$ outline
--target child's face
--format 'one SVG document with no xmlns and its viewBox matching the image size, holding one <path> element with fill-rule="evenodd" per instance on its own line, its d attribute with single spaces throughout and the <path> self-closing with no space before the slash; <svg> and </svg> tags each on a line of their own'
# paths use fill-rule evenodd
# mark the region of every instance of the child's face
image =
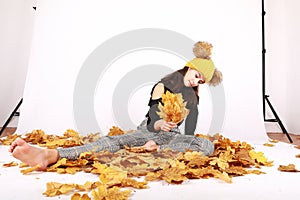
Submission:
<svg viewBox="0 0 300 200">
<path fill-rule="evenodd" d="M 205 82 L 205 78 L 202 73 L 201 73 L 196 70 L 189 68 L 184 77 L 184 85 L 187 87 L 195 87 L 199 85 L 200 84 L 204 84 Z"/>
</svg>

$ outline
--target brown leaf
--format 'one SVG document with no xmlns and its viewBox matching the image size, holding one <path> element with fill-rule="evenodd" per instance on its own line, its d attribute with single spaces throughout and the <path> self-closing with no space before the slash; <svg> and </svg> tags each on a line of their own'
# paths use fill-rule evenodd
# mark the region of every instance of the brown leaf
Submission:
<svg viewBox="0 0 300 200">
<path fill-rule="evenodd" d="M 256 175 L 262 174 L 266 174 L 266 173 L 259 170 L 247 170 L 247 173 L 250 174 L 258 174 Z"/>
<path fill-rule="evenodd" d="M 300 172 L 300 171 L 296 169 L 294 164 L 288 164 L 287 166 L 283 165 L 280 165 L 278 168 L 279 171 L 288 172 Z"/>
<path fill-rule="evenodd" d="M 18 163 L 14 161 L 11 161 L 13 162 L 3 164 L 3 167 L 9 167 L 18 166 Z"/>
<path fill-rule="evenodd" d="M 59 195 L 63 193 L 74 193 L 71 199 L 91 199 L 86 193 L 81 196 L 78 192 L 91 192 L 93 199 L 128 199 L 131 192 L 130 190 L 123 190 L 124 187 L 143 188 L 147 188 L 147 182 L 139 182 L 132 178 L 136 177 L 145 176 L 145 181 L 163 180 L 172 184 L 179 184 L 188 179 L 210 178 L 212 177 L 220 179 L 228 183 L 232 183 L 232 177 L 237 176 L 243 176 L 250 173 L 259 174 L 265 173 L 256 169 L 253 170 L 248 168 L 259 168 L 262 166 L 272 166 L 273 162 L 268 160 L 262 152 L 255 152 L 250 144 L 244 141 L 233 141 L 218 134 L 212 136 L 200 134 L 196 134 L 196 136 L 205 138 L 214 142 L 215 150 L 213 154 L 208 157 L 201 153 L 188 150 L 185 152 L 174 152 L 169 149 L 149 152 L 142 147 L 124 147 L 126 148 L 114 153 L 103 151 L 97 153 L 93 151 L 82 153 L 77 160 L 72 160 L 62 159 L 51 166 L 47 167 L 46 172 L 67 173 L 73 174 L 79 171 L 99 174 L 100 182 L 87 182 L 83 185 L 71 183 L 72 184 L 64 184 L 52 182 L 47 183 L 47 189 L 44 195 L 51 196 Z M 65 147 L 82 145 L 86 142 L 94 141 L 101 136 L 98 134 L 92 134 L 82 138 L 76 131 L 69 129 L 61 136 L 45 134 L 42 130 L 36 130 L 26 134 L 25 140 L 31 143 L 50 148 L 58 146 Z M 182 100 L 182 96 L 178 96 L 168 93 L 163 98 L 164 102 L 164 106 L 160 105 L 161 112 L 161 116 L 167 120 L 176 122 L 182 120 L 182 113 L 185 113 L 185 104 Z M 110 134 L 116 135 L 129 133 L 117 127 L 113 126 L 110 130 Z M 282 167 L 281 165 L 280 170 L 291 171 L 299 171 L 293 166 Z M 28 168 L 26 174 L 38 168 Z M 6 142 L 9 143 L 18 136 L 16 135 Z M 277 142 L 270 140 L 271 144 Z"/>
<path fill-rule="evenodd" d="M 265 143 L 262 145 L 270 147 L 274 147 L 276 145 L 268 143 Z"/>
</svg>

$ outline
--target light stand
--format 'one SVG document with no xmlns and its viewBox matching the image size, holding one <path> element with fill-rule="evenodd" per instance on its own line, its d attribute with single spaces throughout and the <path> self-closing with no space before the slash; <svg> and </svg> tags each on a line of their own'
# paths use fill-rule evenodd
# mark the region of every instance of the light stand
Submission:
<svg viewBox="0 0 300 200">
<path fill-rule="evenodd" d="M 1 135 L 4 131 L 10 122 L 13 117 L 15 116 L 19 116 L 19 112 L 17 112 L 17 111 L 21 105 L 23 100 L 23 98 L 22 98 L 17 105 L 13 111 L 10 115 L 9 118 L 8 118 L 0 131 L 0 137 Z"/>
<path fill-rule="evenodd" d="M 282 122 L 276 112 L 269 99 L 269 95 L 266 95 L 265 90 L 265 56 L 266 52 L 265 45 L 265 31 L 264 29 L 265 25 L 264 21 L 264 17 L 266 13 L 264 9 L 264 0 L 262 0 L 262 78 L 263 100 L 263 111 L 264 121 L 267 122 L 277 122 L 280 126 L 283 132 L 288 138 L 291 144 L 293 142 L 290 136 L 284 126 Z M 265 103 L 266 101 L 271 110 L 275 118 L 276 119 L 266 119 L 266 115 L 265 111 L 266 107 Z"/>
</svg>

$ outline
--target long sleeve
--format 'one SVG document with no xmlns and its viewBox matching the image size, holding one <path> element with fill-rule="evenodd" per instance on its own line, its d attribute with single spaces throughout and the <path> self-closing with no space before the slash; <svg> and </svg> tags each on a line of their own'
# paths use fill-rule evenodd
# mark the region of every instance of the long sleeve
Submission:
<svg viewBox="0 0 300 200">
<path fill-rule="evenodd" d="M 158 115 L 157 112 L 159 112 L 158 106 L 160 102 L 163 106 L 162 98 L 156 99 L 154 99 L 150 98 L 148 105 L 150 107 L 148 113 L 146 114 L 147 120 L 147 127 L 148 131 L 154 132 L 158 132 L 158 130 L 155 130 L 154 127 L 155 122 L 161 119 Z M 194 130 L 195 132 L 197 122 L 198 114 L 198 109 L 197 105 L 193 106 L 189 106 L 190 112 L 188 116 L 187 115 L 185 130 L 185 134 L 190 135 L 194 135 Z M 184 96 L 193 95 L 194 95 L 194 91 L 190 88 L 188 88 L 183 90 L 183 91 L 186 95 Z M 164 86 L 164 94 L 168 91 L 172 93 L 173 93 L 171 90 Z M 158 84 L 157 84 L 152 88 L 151 95 L 152 96 L 154 90 Z M 177 124 L 179 126 L 183 123 L 181 122 Z"/>
<path fill-rule="evenodd" d="M 196 128 L 198 116 L 198 108 L 197 106 L 193 106 L 190 110 L 190 111 L 186 119 L 185 124 L 185 135 L 194 135 L 194 133 Z"/>
<path fill-rule="evenodd" d="M 147 123 L 147 127 L 148 131 L 154 132 L 158 132 L 158 131 L 154 129 L 154 123 L 160 119 L 160 118 L 157 113 L 159 111 L 158 106 L 158 101 L 156 104 L 152 104 L 150 107 L 149 111 L 147 115 L 148 119 Z"/>
</svg>

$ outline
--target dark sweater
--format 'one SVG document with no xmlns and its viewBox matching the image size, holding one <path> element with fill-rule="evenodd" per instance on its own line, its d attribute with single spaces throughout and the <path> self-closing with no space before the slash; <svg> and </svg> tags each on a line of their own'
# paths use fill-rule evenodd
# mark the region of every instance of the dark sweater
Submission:
<svg viewBox="0 0 300 200">
<path fill-rule="evenodd" d="M 154 129 L 154 123 L 159 120 L 162 119 L 158 116 L 157 112 L 159 112 L 158 105 L 159 105 L 159 101 L 163 106 L 162 99 L 162 98 L 157 99 L 153 100 L 154 99 L 150 98 L 148 105 L 150 107 L 148 112 L 146 115 L 147 119 L 148 117 L 147 124 L 147 129 L 152 132 L 158 132 L 158 131 Z M 189 113 L 187 117 L 186 116 L 185 129 L 185 135 L 194 135 L 194 134 L 196 127 L 198 115 L 198 109 L 197 105 L 193 105 L 195 106 L 190 106 L 188 107 L 189 111 Z M 172 93 L 174 93 L 172 91 L 164 86 L 164 93 L 166 93 L 168 91 Z M 151 97 L 154 89 L 158 83 L 152 88 L 151 93 Z M 182 124 L 183 121 L 179 123 L 178 126 Z"/>
</svg>

